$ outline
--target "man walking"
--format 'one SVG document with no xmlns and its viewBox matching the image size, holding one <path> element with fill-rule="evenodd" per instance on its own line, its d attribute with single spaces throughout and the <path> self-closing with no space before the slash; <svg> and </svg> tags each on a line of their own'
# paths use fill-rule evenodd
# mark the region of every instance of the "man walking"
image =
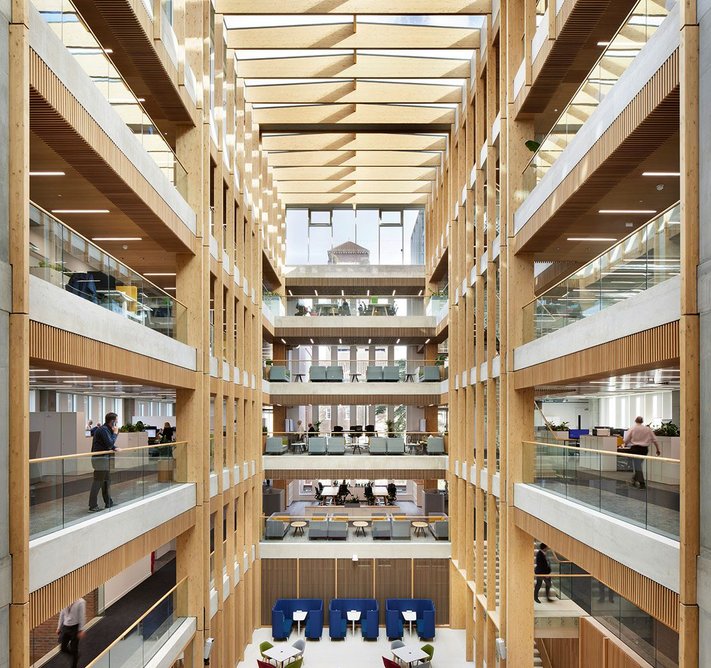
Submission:
<svg viewBox="0 0 711 668">
<path fill-rule="evenodd" d="M 534 602 L 540 603 L 539 597 L 539 592 L 542 584 L 545 584 L 546 596 L 548 601 L 552 603 L 555 599 L 551 596 L 551 577 L 550 579 L 551 568 L 546 554 L 547 546 L 545 543 L 541 543 L 535 557 L 535 567 L 534 571 L 536 578 L 534 592 Z"/>
<path fill-rule="evenodd" d="M 98 494 L 101 489 L 104 504 L 107 509 L 114 505 L 110 492 L 110 475 L 114 460 L 114 453 L 121 450 L 114 445 L 118 435 L 117 414 L 112 412 L 106 415 L 104 424 L 99 427 L 94 434 L 91 451 L 104 454 L 97 454 L 92 457 L 92 465 L 94 469 L 93 479 L 89 501 L 89 512 L 98 512 L 100 509 L 98 505 Z"/>
<path fill-rule="evenodd" d="M 83 635 L 84 631 L 86 611 L 86 603 L 83 598 L 79 598 L 60 612 L 57 631 L 60 643 L 60 652 L 68 654 L 72 657 L 72 668 L 77 668 L 79 656 L 79 641 Z"/>
<path fill-rule="evenodd" d="M 630 453 L 637 455 L 648 456 L 649 446 L 654 443 L 657 456 L 661 454 L 658 442 L 652 429 L 648 426 L 643 424 L 644 421 L 642 415 L 635 418 L 635 424 L 625 433 L 624 440 L 625 445 L 631 444 Z M 640 489 L 646 489 L 646 483 L 643 471 L 644 460 L 638 457 L 632 458 L 634 473 L 631 483 L 634 488 L 639 483 Z"/>
</svg>

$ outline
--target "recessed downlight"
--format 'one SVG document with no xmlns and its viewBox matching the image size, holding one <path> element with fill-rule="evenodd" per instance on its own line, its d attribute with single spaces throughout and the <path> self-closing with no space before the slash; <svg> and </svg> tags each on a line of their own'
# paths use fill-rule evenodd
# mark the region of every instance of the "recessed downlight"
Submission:
<svg viewBox="0 0 711 668">
<path fill-rule="evenodd" d="M 29 174 L 30 177 L 54 176 L 64 176 L 66 175 L 64 171 L 30 171 Z"/>
<path fill-rule="evenodd" d="M 646 209 L 602 209 L 598 211 L 601 214 L 610 214 L 614 215 L 619 214 L 627 215 L 638 214 L 653 214 L 658 212 L 656 210 Z"/>
<path fill-rule="evenodd" d="M 107 209 L 52 209 L 50 213 L 61 214 L 107 214 L 111 212 Z"/>
<path fill-rule="evenodd" d="M 607 237 L 568 237 L 567 241 L 580 241 L 603 242 L 610 242 L 617 241 L 617 238 Z"/>
<path fill-rule="evenodd" d="M 681 172 L 676 171 L 645 171 L 641 176 L 650 177 L 679 177 Z"/>
<path fill-rule="evenodd" d="M 92 237 L 92 241 L 102 241 L 106 242 L 110 241 L 115 242 L 140 241 L 142 241 L 141 237 Z"/>
</svg>

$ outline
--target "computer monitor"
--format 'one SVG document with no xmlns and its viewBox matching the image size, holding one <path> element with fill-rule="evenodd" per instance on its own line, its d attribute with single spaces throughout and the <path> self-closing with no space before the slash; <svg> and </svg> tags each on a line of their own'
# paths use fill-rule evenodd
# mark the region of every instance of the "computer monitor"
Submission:
<svg viewBox="0 0 711 668">
<path fill-rule="evenodd" d="M 157 428 L 155 427 L 145 427 L 145 430 L 148 438 L 156 438 L 157 436 Z"/>
<path fill-rule="evenodd" d="M 87 429 L 85 431 L 85 435 L 86 437 L 90 437 L 91 435 L 91 430 Z"/>
</svg>

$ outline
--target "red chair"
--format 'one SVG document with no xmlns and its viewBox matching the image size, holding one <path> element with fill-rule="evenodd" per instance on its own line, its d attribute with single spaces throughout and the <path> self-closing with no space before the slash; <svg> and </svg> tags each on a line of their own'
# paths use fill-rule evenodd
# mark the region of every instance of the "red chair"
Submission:
<svg viewBox="0 0 711 668">
<path fill-rule="evenodd" d="M 385 657 L 382 657 L 384 665 L 384 668 L 402 668 L 396 662 L 389 659 Z"/>
<path fill-rule="evenodd" d="M 258 668 L 274 668 L 273 664 L 257 659 Z"/>
</svg>

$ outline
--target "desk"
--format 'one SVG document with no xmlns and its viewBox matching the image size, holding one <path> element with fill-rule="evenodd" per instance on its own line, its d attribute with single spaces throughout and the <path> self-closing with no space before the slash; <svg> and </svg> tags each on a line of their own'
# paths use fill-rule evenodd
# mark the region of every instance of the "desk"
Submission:
<svg viewBox="0 0 711 668">
<path fill-rule="evenodd" d="M 429 659 L 429 655 L 427 654 L 419 648 L 410 646 L 404 646 L 392 650 L 393 654 L 399 659 L 409 665 L 415 662 L 425 659 Z"/>
<path fill-rule="evenodd" d="M 304 534 L 304 528 L 308 524 L 304 521 L 296 521 L 292 522 L 290 526 L 294 529 L 293 534 L 295 536 L 301 535 L 302 537 Z M 293 618 L 296 619 L 296 617 Z"/>
<path fill-rule="evenodd" d="M 308 612 L 300 610 L 295 610 L 293 613 L 293 620 L 297 622 L 297 635 L 300 635 L 301 622 L 305 620 L 307 616 Z M 305 524 L 306 523 L 300 523 Z M 292 525 L 293 527 L 293 522 Z"/>
<path fill-rule="evenodd" d="M 353 525 L 355 528 L 355 536 L 359 536 L 359 532 L 364 537 L 366 537 L 365 529 L 369 526 L 367 521 L 353 521 Z"/>
<path fill-rule="evenodd" d="M 327 497 L 336 497 L 338 494 L 338 487 L 332 486 L 325 486 L 322 491 L 322 496 Z"/>
<path fill-rule="evenodd" d="M 370 304 L 372 315 L 389 315 L 389 310 L 392 306 L 390 304 L 378 303 L 376 304 Z"/>
<path fill-rule="evenodd" d="M 406 622 L 407 621 L 409 625 L 409 633 L 412 634 L 412 622 L 416 620 L 417 616 L 415 611 L 409 610 L 403 610 L 401 614 Z"/>
<path fill-rule="evenodd" d="M 414 532 L 416 537 L 420 536 L 421 537 L 426 537 L 426 530 L 428 526 L 427 522 L 420 521 L 416 521 L 412 523 L 415 531 Z"/>
<path fill-rule="evenodd" d="M 264 655 L 279 662 L 282 667 L 285 661 L 301 653 L 300 650 L 290 645 L 286 645 L 284 646 L 275 646 L 264 651 Z"/>
<path fill-rule="evenodd" d="M 335 304 L 323 304 L 317 304 L 315 308 L 318 315 L 321 316 L 333 316 L 338 315 L 339 309 L 339 305 Z"/>
<path fill-rule="evenodd" d="M 373 492 L 374 496 L 388 497 L 388 494 L 387 487 L 381 486 L 377 486 L 373 487 Z"/>
<path fill-rule="evenodd" d="M 352 622 L 352 627 L 354 635 L 355 633 L 355 623 L 360 620 L 361 616 L 361 612 L 356 610 L 347 611 L 347 619 Z"/>
</svg>

